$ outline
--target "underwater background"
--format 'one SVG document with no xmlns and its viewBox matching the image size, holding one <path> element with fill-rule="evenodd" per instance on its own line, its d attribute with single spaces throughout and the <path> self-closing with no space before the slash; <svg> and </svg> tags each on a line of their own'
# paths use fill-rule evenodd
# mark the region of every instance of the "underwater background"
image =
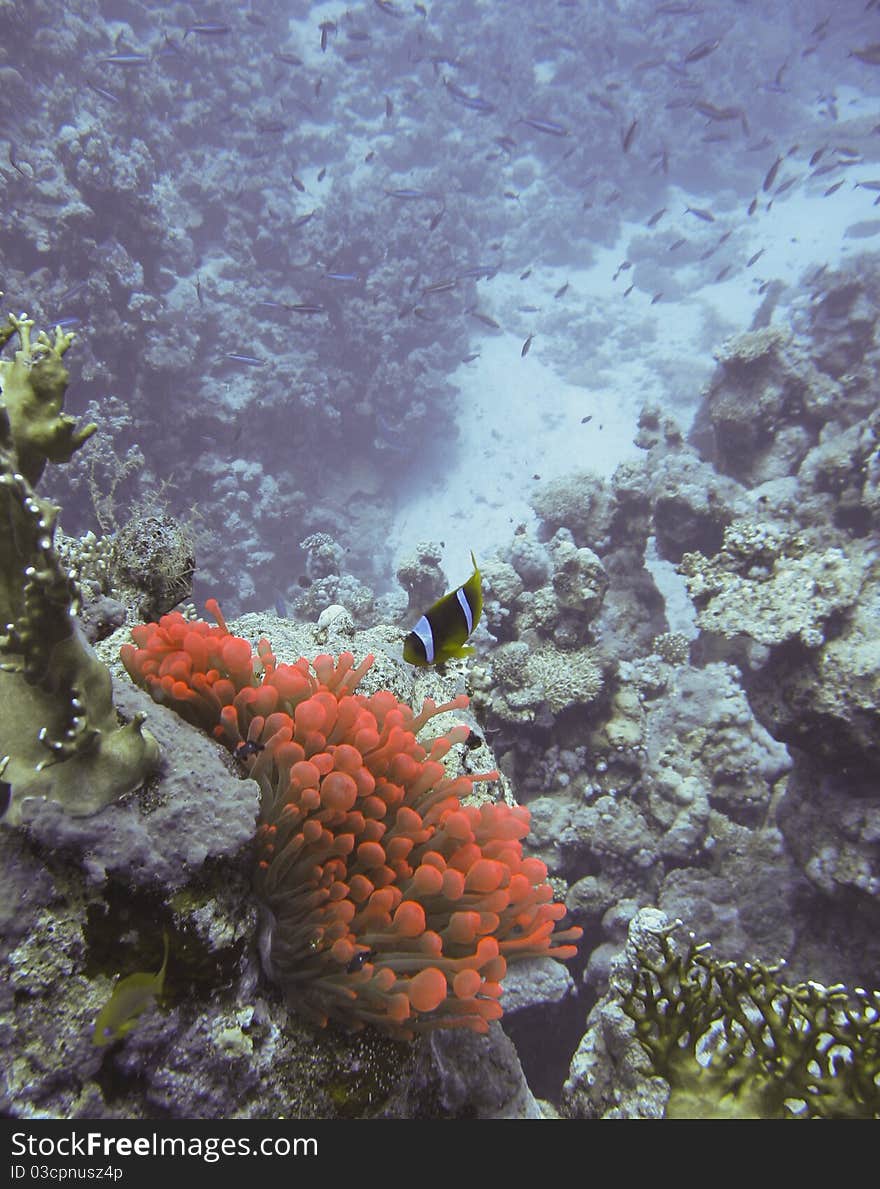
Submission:
<svg viewBox="0 0 880 1189">
<path fill-rule="evenodd" d="M 0 333 L 0 804 L 1 1110 L 6 1117 L 65 1118 L 876 1116 L 880 1113 L 880 627 L 878 383 L 880 298 L 880 6 L 675 0 L 510 2 L 144 3 L 137 0 L 0 0 L 0 287 L 6 321 Z M 477 575 L 481 606 L 443 665 L 411 664 L 407 633 Z M 280 868 L 287 782 L 299 770 L 299 825 Z M 405 788 L 406 811 L 372 800 L 384 783 Z M 356 690 L 371 724 L 336 711 Z M 329 905 L 356 904 L 329 927 L 316 886 Z M 435 728 L 422 700 L 451 705 Z M 317 698 L 333 722 L 299 708 Z"/>
</svg>

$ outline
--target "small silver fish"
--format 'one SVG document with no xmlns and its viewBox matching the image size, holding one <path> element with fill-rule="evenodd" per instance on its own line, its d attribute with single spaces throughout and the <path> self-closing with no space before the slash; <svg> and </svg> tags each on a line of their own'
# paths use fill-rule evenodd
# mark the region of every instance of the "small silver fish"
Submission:
<svg viewBox="0 0 880 1189">
<path fill-rule="evenodd" d="M 720 45 L 720 39 L 712 39 L 701 43 L 688 52 L 684 59 L 685 64 L 692 64 L 705 58 L 715 51 Z"/>
<path fill-rule="evenodd" d="M 695 208 L 690 206 L 686 206 L 685 213 L 691 213 L 701 220 L 707 222 L 715 222 L 715 216 L 708 209 L 702 208 Z"/>
<path fill-rule="evenodd" d="M 780 167 L 784 159 L 782 156 L 778 156 L 768 170 L 763 181 L 762 189 L 766 192 L 770 190 L 774 182 Z"/>
<path fill-rule="evenodd" d="M 206 36 L 220 36 L 230 33 L 230 26 L 217 22 L 201 22 L 189 26 L 185 31 L 183 41 L 191 33 Z"/>
<path fill-rule="evenodd" d="M 148 55 L 137 53 L 118 53 L 99 59 L 102 64 L 127 67 L 140 66 L 148 64 L 150 59 Z"/>
<path fill-rule="evenodd" d="M 103 88 L 100 87 L 88 80 L 87 84 L 92 91 L 100 97 L 117 105 L 120 101 L 119 98 L 112 93 Z"/>
<path fill-rule="evenodd" d="M 456 278 L 451 278 L 446 280 L 435 282 L 427 285 L 422 288 L 422 296 L 440 293 L 447 292 L 455 288 L 457 283 Z"/>
<path fill-rule="evenodd" d="M 265 361 L 251 355 L 240 353 L 230 352 L 225 355 L 230 361 L 245 364 L 251 366 L 263 366 Z"/>
<path fill-rule="evenodd" d="M 500 330 L 502 326 L 493 318 L 475 309 L 471 309 L 467 311 L 470 315 L 478 320 L 491 329 Z"/>
<path fill-rule="evenodd" d="M 520 122 L 525 124 L 540 132 L 559 137 L 567 137 L 570 133 L 565 127 L 553 121 L 532 117 L 524 117 Z"/>
</svg>

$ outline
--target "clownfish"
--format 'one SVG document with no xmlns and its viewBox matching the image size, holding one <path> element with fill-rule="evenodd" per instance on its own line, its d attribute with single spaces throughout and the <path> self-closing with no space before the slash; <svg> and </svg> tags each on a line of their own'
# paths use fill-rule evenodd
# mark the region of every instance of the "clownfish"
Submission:
<svg viewBox="0 0 880 1189">
<path fill-rule="evenodd" d="M 403 651 L 404 659 L 412 664 L 420 666 L 440 664 L 453 657 L 462 657 L 475 651 L 465 643 L 479 621 L 482 610 L 481 578 L 473 552 L 470 552 L 474 569 L 472 576 L 462 585 L 435 602 L 421 617 L 406 638 Z"/>
<path fill-rule="evenodd" d="M 97 1046 L 104 1046 L 124 1037 L 136 1026 L 139 1016 L 162 994 L 169 953 L 169 937 L 165 931 L 163 964 L 156 973 L 137 973 L 126 976 L 118 981 L 109 999 L 100 1012 L 95 1022 L 92 1043 Z"/>
</svg>

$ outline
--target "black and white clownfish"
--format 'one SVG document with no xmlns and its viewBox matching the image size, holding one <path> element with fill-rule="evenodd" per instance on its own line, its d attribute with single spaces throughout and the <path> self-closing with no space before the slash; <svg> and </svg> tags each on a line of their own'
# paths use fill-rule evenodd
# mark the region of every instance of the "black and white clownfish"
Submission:
<svg viewBox="0 0 880 1189">
<path fill-rule="evenodd" d="M 481 578 L 473 552 L 470 552 L 474 569 L 472 576 L 462 585 L 435 602 L 421 617 L 406 638 L 403 651 L 404 659 L 414 665 L 423 666 L 442 663 L 451 658 L 465 656 L 475 651 L 465 643 L 478 623 L 482 612 Z"/>
</svg>

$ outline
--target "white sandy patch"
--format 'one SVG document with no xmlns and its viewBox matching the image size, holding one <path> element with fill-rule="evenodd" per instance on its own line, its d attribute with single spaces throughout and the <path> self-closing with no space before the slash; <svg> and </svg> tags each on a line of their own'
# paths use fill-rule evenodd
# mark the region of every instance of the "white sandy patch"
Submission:
<svg viewBox="0 0 880 1189">
<path fill-rule="evenodd" d="M 395 526 L 394 540 L 400 557 L 410 553 L 420 540 L 445 541 L 444 561 L 450 577 L 468 569 L 471 548 L 480 558 L 489 556 L 510 540 L 518 523 L 535 521 L 528 499 L 539 482 L 578 470 L 592 470 L 608 477 L 622 457 L 634 456 L 632 411 L 622 412 L 620 393 L 609 389 L 597 391 L 564 383 L 537 357 L 537 342 L 526 358 L 521 357 L 522 340 L 506 334 L 482 341 L 480 359 L 459 368 L 451 378 L 461 391 L 459 422 L 463 427 L 460 442 L 450 449 L 450 466 L 442 481 L 418 493 L 400 513 Z"/>
</svg>

